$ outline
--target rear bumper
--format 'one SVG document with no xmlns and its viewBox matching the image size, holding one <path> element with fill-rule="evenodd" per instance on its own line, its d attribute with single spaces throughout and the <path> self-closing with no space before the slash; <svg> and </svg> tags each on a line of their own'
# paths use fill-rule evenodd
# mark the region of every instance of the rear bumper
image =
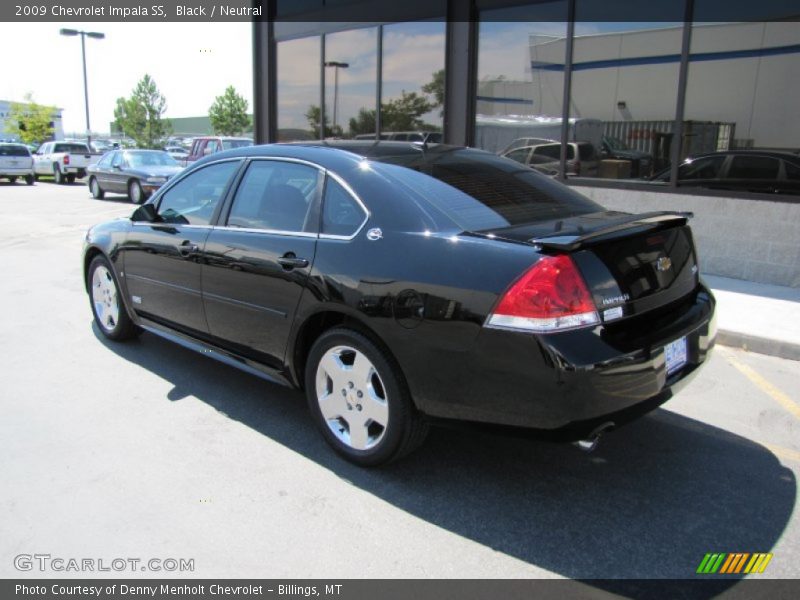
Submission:
<svg viewBox="0 0 800 600">
<path fill-rule="evenodd" d="M 23 177 L 34 174 L 33 167 L 23 168 L 18 168 L 4 167 L 0 169 L 0 177 Z"/>
<path fill-rule="evenodd" d="M 694 376 L 707 358 L 715 342 L 716 328 L 714 316 L 715 301 L 709 289 L 701 286 L 688 298 L 655 316 L 638 317 L 636 321 L 542 336 L 489 329 L 484 329 L 479 336 L 475 349 L 464 363 L 463 384 L 456 384 L 457 394 L 448 394 L 446 402 L 425 396 L 421 409 L 433 416 L 493 424 L 544 430 L 562 437 L 578 439 L 609 419 L 619 424 L 654 408 L 666 401 Z M 664 346 L 683 337 L 687 340 L 687 361 L 683 367 L 667 375 Z"/>
</svg>

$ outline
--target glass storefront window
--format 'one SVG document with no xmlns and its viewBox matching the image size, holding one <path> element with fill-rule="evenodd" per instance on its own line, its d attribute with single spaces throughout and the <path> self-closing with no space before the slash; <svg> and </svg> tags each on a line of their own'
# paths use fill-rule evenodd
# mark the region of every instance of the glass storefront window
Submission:
<svg viewBox="0 0 800 600">
<path fill-rule="evenodd" d="M 306 38 L 284 41 L 277 43 L 277 95 L 278 141 L 289 141 L 319 139 L 319 116 L 321 37 L 315 36 Z"/>
<path fill-rule="evenodd" d="M 669 168 L 671 146 L 674 134 L 683 27 L 682 23 L 631 23 L 575 22 L 570 109 L 570 141 L 590 142 L 595 150 L 588 166 L 581 163 L 580 168 L 568 169 L 568 174 L 613 179 L 638 179 L 644 181 Z M 583 2 L 579 1 L 576 8 L 578 19 Z"/>
<path fill-rule="evenodd" d="M 341 138 L 351 138 L 355 135 L 375 134 L 375 121 L 377 69 L 377 27 L 331 33 L 325 36 L 325 91 L 326 137 Z"/>
<path fill-rule="evenodd" d="M 445 24 L 441 22 L 414 22 L 388 25 L 383 28 L 383 52 L 381 102 L 381 139 L 440 142 L 441 138 L 444 97 Z"/>
<path fill-rule="evenodd" d="M 564 69 L 566 56 L 567 4 L 564 0 L 527 6 L 480 12 L 478 51 L 478 84 L 476 111 L 475 146 L 503 155 L 520 148 L 530 148 L 528 166 L 534 167 L 540 162 L 538 152 L 541 148 L 546 151 L 560 144 L 563 103 Z M 549 173 L 558 173 L 559 163 L 548 162 Z"/>
</svg>

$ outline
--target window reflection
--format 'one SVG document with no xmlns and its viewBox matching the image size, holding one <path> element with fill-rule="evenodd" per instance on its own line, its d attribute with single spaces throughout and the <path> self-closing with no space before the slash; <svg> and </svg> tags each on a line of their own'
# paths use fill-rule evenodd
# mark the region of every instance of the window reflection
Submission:
<svg viewBox="0 0 800 600">
<path fill-rule="evenodd" d="M 476 119 L 475 146 L 503 155 L 513 154 L 513 158 L 532 168 L 546 168 L 547 174 L 557 174 L 560 169 L 560 148 L 563 99 L 567 2 L 543 2 L 530 6 L 482 12 L 479 28 L 477 114 Z M 549 157 L 545 160 L 539 154 L 540 150 L 545 153 L 555 151 L 556 158 Z"/>
<path fill-rule="evenodd" d="M 320 60 L 321 54 L 320 36 L 306 38 L 279 42 L 277 46 L 277 57 L 278 83 L 277 87 L 278 141 L 287 141 L 319 139 Z M 310 106 L 316 105 L 316 113 L 310 110 Z"/>
</svg>

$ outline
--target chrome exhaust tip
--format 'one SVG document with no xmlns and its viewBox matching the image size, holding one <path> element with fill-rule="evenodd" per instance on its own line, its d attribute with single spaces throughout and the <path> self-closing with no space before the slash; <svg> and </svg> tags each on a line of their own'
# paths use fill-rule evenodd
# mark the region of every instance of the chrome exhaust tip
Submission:
<svg viewBox="0 0 800 600">
<path fill-rule="evenodd" d="M 573 445 L 583 451 L 588 453 L 594 451 L 598 445 L 601 437 L 605 432 L 615 428 L 615 423 L 610 421 L 604 423 L 595 429 L 584 439 L 573 442 Z"/>
</svg>

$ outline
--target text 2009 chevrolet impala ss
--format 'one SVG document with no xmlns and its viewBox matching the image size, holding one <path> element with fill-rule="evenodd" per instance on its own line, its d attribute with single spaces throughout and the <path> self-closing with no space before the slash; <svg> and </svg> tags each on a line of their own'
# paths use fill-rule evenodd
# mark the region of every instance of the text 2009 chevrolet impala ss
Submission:
<svg viewBox="0 0 800 600">
<path fill-rule="evenodd" d="M 97 225 L 85 237 L 84 274 L 96 324 L 106 337 L 119 341 L 148 330 L 267 378 L 305 389 L 312 417 L 331 446 L 350 461 L 373 466 L 401 456 L 420 444 L 432 420 L 443 419 L 534 429 L 568 439 L 585 439 L 660 404 L 704 362 L 714 342 L 714 297 L 699 279 L 696 253 L 686 214 L 662 212 L 634 215 L 608 211 L 566 187 L 515 162 L 470 148 L 390 142 L 258 146 L 211 155 L 169 182 L 130 218 Z"/>
</svg>

